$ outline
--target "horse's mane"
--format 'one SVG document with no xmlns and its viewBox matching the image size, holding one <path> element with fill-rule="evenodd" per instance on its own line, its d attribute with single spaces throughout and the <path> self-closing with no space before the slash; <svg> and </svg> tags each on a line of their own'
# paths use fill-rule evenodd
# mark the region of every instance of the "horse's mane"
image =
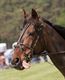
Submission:
<svg viewBox="0 0 65 80">
<path fill-rule="evenodd" d="M 58 25 L 52 23 L 46 19 L 44 18 L 42 18 L 42 20 L 53 28 L 65 39 L 65 27 Z"/>
</svg>

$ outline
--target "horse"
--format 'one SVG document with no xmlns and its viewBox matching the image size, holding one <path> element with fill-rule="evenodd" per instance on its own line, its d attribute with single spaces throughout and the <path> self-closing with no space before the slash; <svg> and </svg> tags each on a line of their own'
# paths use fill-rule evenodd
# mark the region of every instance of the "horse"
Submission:
<svg viewBox="0 0 65 80">
<path fill-rule="evenodd" d="M 30 60 L 32 54 L 33 55 L 39 55 L 43 54 L 44 49 L 45 50 L 47 51 L 50 58 L 59 71 L 65 76 L 65 42 L 64 38 L 60 36 L 58 32 L 50 25 L 41 18 L 43 17 L 39 17 L 37 13 L 33 8 L 31 14 L 32 15 L 27 15 L 25 11 L 24 12 L 24 24 L 25 22 L 24 26 L 23 24 L 24 28 L 20 37 L 18 41 L 18 43 L 15 49 L 13 56 L 12 62 L 20 62 L 23 67 L 25 68 L 25 66 L 23 62 L 28 63 L 27 60 L 28 57 Z M 16 54 L 16 49 L 20 51 L 21 52 L 19 57 L 19 53 Z M 15 56 L 17 57 L 14 57 Z"/>
</svg>

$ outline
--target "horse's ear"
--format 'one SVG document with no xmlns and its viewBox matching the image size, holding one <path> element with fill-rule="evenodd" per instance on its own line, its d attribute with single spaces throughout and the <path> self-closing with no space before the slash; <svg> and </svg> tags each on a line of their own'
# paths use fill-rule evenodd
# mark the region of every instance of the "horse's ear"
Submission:
<svg viewBox="0 0 65 80">
<path fill-rule="evenodd" d="M 27 16 L 27 14 L 25 10 L 23 8 L 24 18 L 28 17 Z"/>
<path fill-rule="evenodd" d="M 31 14 L 32 18 L 37 19 L 38 18 L 38 14 L 37 13 L 34 8 L 33 10 L 32 8 L 32 10 Z"/>
</svg>

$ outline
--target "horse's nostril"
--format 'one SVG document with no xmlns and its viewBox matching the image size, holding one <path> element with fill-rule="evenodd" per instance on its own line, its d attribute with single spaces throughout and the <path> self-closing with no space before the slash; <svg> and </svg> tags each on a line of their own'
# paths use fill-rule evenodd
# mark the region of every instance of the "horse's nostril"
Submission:
<svg viewBox="0 0 65 80">
<path fill-rule="evenodd" d="M 19 62 L 19 58 L 15 58 L 15 59 L 11 61 L 12 66 L 13 65 L 17 65 L 15 64 Z"/>
<path fill-rule="evenodd" d="M 19 58 L 16 58 L 15 61 L 15 63 L 18 63 L 19 62 Z"/>
</svg>

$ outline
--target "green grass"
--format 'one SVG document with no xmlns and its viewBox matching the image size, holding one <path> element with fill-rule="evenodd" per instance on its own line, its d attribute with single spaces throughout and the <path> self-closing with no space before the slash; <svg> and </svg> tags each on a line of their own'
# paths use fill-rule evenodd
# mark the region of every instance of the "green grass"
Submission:
<svg viewBox="0 0 65 80">
<path fill-rule="evenodd" d="M 0 70 L 0 80 L 65 80 L 61 73 L 52 65 L 48 63 L 41 63 L 37 64 L 33 64 L 32 63 L 31 68 L 23 70 L 23 71 L 18 70 L 14 69 L 5 69 L 7 70 L 3 69 L 5 70 Z"/>
</svg>

